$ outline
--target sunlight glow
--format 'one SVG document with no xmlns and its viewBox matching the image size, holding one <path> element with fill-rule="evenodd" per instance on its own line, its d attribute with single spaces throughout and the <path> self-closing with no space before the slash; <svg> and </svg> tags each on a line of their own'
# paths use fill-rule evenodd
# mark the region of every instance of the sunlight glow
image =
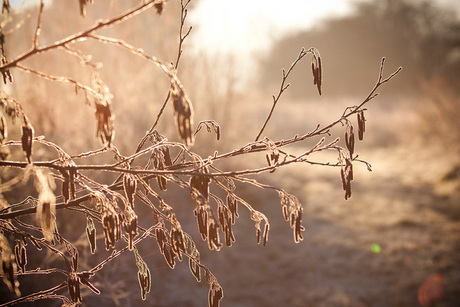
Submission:
<svg viewBox="0 0 460 307">
<path fill-rule="evenodd" d="M 319 25 L 322 19 L 333 16 L 342 16 L 350 13 L 353 7 L 351 0 L 325 0 L 321 1 L 301 0 L 286 0 L 282 1 L 268 0 L 256 0 L 252 1 L 242 0 L 227 1 L 223 0 L 201 0 L 190 13 L 190 23 L 196 27 L 193 36 L 197 48 L 225 53 L 259 51 L 270 47 L 272 41 L 288 33 Z"/>
</svg>

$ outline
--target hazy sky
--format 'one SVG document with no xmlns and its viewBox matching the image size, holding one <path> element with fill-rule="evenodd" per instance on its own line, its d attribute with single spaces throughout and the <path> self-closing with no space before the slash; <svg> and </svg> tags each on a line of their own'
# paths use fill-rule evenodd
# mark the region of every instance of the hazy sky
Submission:
<svg viewBox="0 0 460 307">
<path fill-rule="evenodd" d="M 194 39 L 204 48 L 210 48 L 219 52 L 226 51 L 230 52 L 244 48 L 251 50 L 258 50 L 267 48 L 272 38 L 277 38 L 289 31 L 301 28 L 307 28 L 316 24 L 323 18 L 329 16 L 339 16 L 348 14 L 352 8 L 350 0 L 323 0 L 319 1 L 307 0 L 279 0 L 275 1 L 265 0 L 231 0 L 200 0 L 196 8 L 190 12 L 189 21 L 199 26 L 193 31 Z"/>
<path fill-rule="evenodd" d="M 332 16 L 343 16 L 352 12 L 354 2 L 364 2 L 369 0 L 245 0 L 200 0 L 195 9 L 190 12 L 189 20 L 192 24 L 197 26 L 193 33 L 193 39 L 196 45 L 205 49 L 214 50 L 218 53 L 228 51 L 239 51 L 256 52 L 268 48 L 272 38 L 277 38 L 289 32 L 310 27 L 319 24 L 322 19 Z M 443 5 L 450 5 L 460 12 L 460 0 L 432 0 Z"/>
</svg>

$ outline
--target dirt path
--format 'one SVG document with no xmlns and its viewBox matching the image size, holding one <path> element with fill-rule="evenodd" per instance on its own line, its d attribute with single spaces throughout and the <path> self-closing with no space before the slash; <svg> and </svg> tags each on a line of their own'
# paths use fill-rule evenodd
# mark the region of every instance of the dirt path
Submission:
<svg viewBox="0 0 460 307">
<path fill-rule="evenodd" d="M 266 213 L 272 224 L 269 245 L 264 248 L 257 246 L 253 237 L 254 228 L 248 217 L 243 214 L 235 228 L 237 241 L 233 247 L 211 255 L 203 259 L 218 277 L 225 291 L 224 306 L 419 306 L 418 292 L 424 281 L 433 275 L 442 278 L 444 295 L 431 306 L 460 307 L 460 203 L 452 182 L 443 182 L 439 180 L 448 169 L 427 159 L 394 152 L 389 156 L 387 150 L 368 152 L 366 159 L 373 162 L 373 172 L 367 172 L 364 166 L 355 168 L 356 172 L 352 199 L 343 201 L 338 170 L 313 167 L 281 170 L 286 176 L 283 185 L 287 190 L 300 197 L 306 208 L 304 224 L 307 228 L 304 241 L 297 245 L 293 243 L 289 228 L 281 217 L 281 211 L 275 194 L 258 200 L 257 208 Z M 425 291 L 422 302 L 428 302 L 433 295 Z M 431 285 L 435 288 L 438 284 L 435 278 Z"/>
</svg>

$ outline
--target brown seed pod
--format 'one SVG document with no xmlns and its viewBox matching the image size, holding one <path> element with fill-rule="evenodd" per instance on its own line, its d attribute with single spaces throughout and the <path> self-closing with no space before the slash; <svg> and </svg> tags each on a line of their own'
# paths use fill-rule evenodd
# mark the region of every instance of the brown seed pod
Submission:
<svg viewBox="0 0 460 307">
<path fill-rule="evenodd" d="M 25 115 L 24 114 L 23 119 L 22 133 L 21 140 L 22 148 L 26 155 L 26 157 L 29 163 L 31 163 L 32 147 L 34 134 L 34 130 L 32 126 L 30 125 L 29 121 Z"/>
<path fill-rule="evenodd" d="M 87 216 L 86 231 L 87 237 L 89 242 L 91 253 L 91 254 L 95 254 L 96 246 L 96 229 L 93 220 L 90 216 Z"/>
<path fill-rule="evenodd" d="M 208 301 L 209 307 L 218 307 L 224 295 L 223 296 L 223 291 L 221 287 L 216 282 L 212 282 L 210 285 L 210 289 L 208 295 Z"/>
<path fill-rule="evenodd" d="M 227 201 L 227 205 L 231 213 L 232 223 L 233 225 L 235 222 L 235 218 L 239 216 L 238 211 L 238 203 L 237 201 L 232 195 L 228 194 L 226 199 Z"/>
<path fill-rule="evenodd" d="M 321 96 L 322 94 L 322 63 L 321 58 L 318 53 L 318 59 L 317 57 L 318 65 L 316 71 L 316 83 L 319 95 Z"/>
<path fill-rule="evenodd" d="M 355 139 L 352 125 L 348 124 L 347 127 L 345 134 L 345 140 L 346 146 L 350 153 L 350 156 L 353 156 L 354 151 Z"/>
<path fill-rule="evenodd" d="M 171 90 L 170 88 L 171 97 L 173 101 L 174 114 L 179 135 L 185 142 L 186 146 L 190 146 L 194 143 L 192 131 L 193 119 L 193 114 L 192 105 L 189 99 L 185 93 L 181 85 L 174 81 L 171 84 Z"/>
<path fill-rule="evenodd" d="M 69 275 L 67 281 L 68 289 L 71 300 L 75 303 L 79 303 L 83 301 L 82 300 L 80 290 L 80 279 L 74 270 Z"/>
<path fill-rule="evenodd" d="M 7 137 L 7 125 L 5 117 L 4 117 L 2 113 L 0 116 L 0 144 L 4 144 L 3 143 Z"/>
<path fill-rule="evenodd" d="M 123 175 L 123 184 L 125 195 L 131 208 L 134 208 L 134 197 L 136 190 L 137 186 L 137 182 L 133 174 L 132 174 L 127 173 Z"/>
<path fill-rule="evenodd" d="M 263 235 L 263 246 L 266 246 L 267 241 L 268 241 L 269 225 L 268 223 L 265 223 Z"/>
<path fill-rule="evenodd" d="M 364 112 L 365 111 L 361 110 L 357 113 L 358 127 L 358 136 L 359 140 L 363 140 L 363 136 L 365 131 L 365 121 L 366 121 L 364 116 Z"/>
<path fill-rule="evenodd" d="M 114 117 L 111 110 L 110 105 L 108 102 L 101 103 L 96 101 L 95 106 L 96 108 L 95 115 L 97 122 L 97 129 L 96 136 L 101 138 L 102 144 L 110 147 L 112 142 L 114 138 L 114 134 L 113 123 Z"/>
</svg>

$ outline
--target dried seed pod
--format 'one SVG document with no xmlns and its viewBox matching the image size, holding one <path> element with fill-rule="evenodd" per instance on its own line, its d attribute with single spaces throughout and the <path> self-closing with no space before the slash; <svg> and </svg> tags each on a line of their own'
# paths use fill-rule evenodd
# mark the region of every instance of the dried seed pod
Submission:
<svg viewBox="0 0 460 307">
<path fill-rule="evenodd" d="M 134 211 L 131 206 L 126 206 L 125 211 L 126 220 L 124 222 L 126 232 L 128 236 L 129 251 L 133 249 L 133 242 L 138 233 L 137 228 L 138 217 Z"/>
<path fill-rule="evenodd" d="M 134 207 L 134 197 L 136 190 L 137 186 L 137 182 L 133 174 L 131 174 L 127 173 L 123 175 L 123 185 L 125 194 L 129 204 L 133 209 Z"/>
<path fill-rule="evenodd" d="M 26 247 L 25 246 L 23 242 L 21 241 L 16 244 L 14 250 L 15 254 L 15 258 L 18 266 L 22 273 L 23 273 L 26 271 L 25 267 L 27 263 Z"/>
<path fill-rule="evenodd" d="M 210 250 L 216 249 L 218 252 L 222 246 L 221 242 L 220 244 L 220 239 L 218 231 L 219 226 L 216 224 L 215 220 L 211 217 L 209 218 L 208 227 L 208 246 Z"/>
<path fill-rule="evenodd" d="M 69 275 L 67 281 L 68 289 L 71 300 L 75 303 L 79 303 L 83 301 L 82 300 L 80 290 L 80 279 L 76 273 L 77 272 L 72 271 Z"/>
<path fill-rule="evenodd" d="M 220 304 L 220 302 L 224 296 L 222 287 L 216 282 L 212 282 L 211 284 L 210 282 L 210 289 L 208 293 L 208 301 L 209 307 L 218 307 Z"/>
<path fill-rule="evenodd" d="M 7 137 L 7 125 L 5 117 L 4 117 L 2 113 L 0 116 L 0 144 L 3 144 L 4 141 Z"/>
<path fill-rule="evenodd" d="M 207 200 L 209 199 L 209 184 L 211 180 L 208 176 L 197 175 L 190 177 L 190 186 L 193 188 L 198 190 L 203 197 Z M 203 173 L 207 173 L 207 170 L 208 169 L 204 168 L 199 172 Z"/>
<path fill-rule="evenodd" d="M 231 213 L 232 220 L 232 224 L 236 223 L 235 222 L 235 217 L 238 217 L 238 204 L 236 199 L 230 194 L 228 194 L 226 199 L 227 203 L 227 205 Z"/>
<path fill-rule="evenodd" d="M 121 238 L 122 212 L 117 212 L 116 208 L 114 208 L 112 204 L 106 203 L 101 215 L 102 224 L 104 232 L 106 250 L 108 250 L 115 247 L 115 243 Z"/>
<path fill-rule="evenodd" d="M 114 117 L 111 111 L 110 104 L 107 102 L 101 103 L 96 101 L 95 106 L 96 108 L 95 115 L 97 122 L 97 129 L 96 136 L 101 138 L 102 144 L 110 147 L 112 142 L 114 138 L 114 134 L 113 123 Z"/>
<path fill-rule="evenodd" d="M 54 238 L 54 233 L 56 229 L 55 218 L 55 197 L 48 184 L 48 180 L 42 173 L 37 173 L 37 177 L 39 181 L 38 186 L 39 194 L 39 198 L 36 213 L 36 217 L 37 221 L 41 226 L 43 234 L 47 241 L 52 242 Z"/>
<path fill-rule="evenodd" d="M 207 226 L 208 222 L 208 213 L 205 207 L 204 206 L 198 205 L 197 206 L 194 210 L 194 213 L 197 219 L 198 228 L 200 233 L 203 240 L 207 240 L 206 239 L 208 235 L 208 230 Z"/>
<path fill-rule="evenodd" d="M 32 126 L 30 125 L 29 121 L 25 115 L 24 114 L 23 119 L 22 133 L 21 140 L 22 148 L 25 154 L 29 164 L 30 162 L 31 164 L 32 147 L 34 134 L 34 130 Z"/>
<path fill-rule="evenodd" d="M 183 232 L 181 229 L 180 225 L 176 225 L 178 226 L 172 226 L 170 234 L 170 245 L 174 252 L 178 256 L 179 260 L 182 260 L 182 253 L 186 252 L 185 247 L 185 241 Z"/>
<path fill-rule="evenodd" d="M 166 261 L 168 265 L 171 269 L 174 269 L 175 265 L 175 256 L 176 256 L 174 252 L 171 247 L 163 249 L 165 250 L 163 254 Z"/>
<path fill-rule="evenodd" d="M 171 84 L 171 90 L 170 88 L 171 97 L 173 101 L 174 114 L 179 135 L 188 147 L 189 146 L 193 145 L 194 140 L 193 139 L 192 129 L 193 121 L 193 114 L 192 105 L 189 99 L 185 93 L 181 85 L 174 80 Z"/>
<path fill-rule="evenodd" d="M 155 231 L 155 233 L 158 245 L 161 253 L 164 254 L 164 253 L 166 246 L 166 233 L 164 228 L 156 228 Z"/>
<path fill-rule="evenodd" d="M 90 216 L 87 216 L 86 231 L 87 237 L 89 242 L 91 253 L 91 254 L 95 254 L 96 246 L 96 229 L 93 220 Z"/>
<path fill-rule="evenodd" d="M 266 246 L 267 241 L 268 241 L 269 225 L 266 221 L 264 228 L 263 237 L 263 246 Z"/>
<path fill-rule="evenodd" d="M 318 53 L 318 60 L 317 58 L 318 63 L 317 70 L 317 74 L 316 83 L 319 95 L 321 96 L 322 94 L 322 63 L 321 58 Z"/>
<path fill-rule="evenodd" d="M 315 64 L 314 62 L 313 64 L 313 60 L 311 64 L 311 65 L 313 77 L 313 82 L 315 86 L 317 83 L 317 76 Z"/>
<path fill-rule="evenodd" d="M 289 221 L 289 215 L 287 205 L 283 205 L 282 208 L 283 216 L 286 221 Z"/>
<path fill-rule="evenodd" d="M 350 156 L 353 156 L 354 150 L 355 139 L 352 125 L 348 124 L 347 127 L 345 134 L 345 140 L 346 146 L 350 153 Z"/>
<path fill-rule="evenodd" d="M 144 301 L 146 298 L 146 294 L 150 292 L 151 288 L 151 276 L 150 271 L 147 265 L 140 255 L 139 255 L 138 251 L 134 246 L 133 252 L 135 256 L 136 260 L 136 265 L 138 268 L 138 277 L 139 283 L 141 290 L 141 296 Z"/>
<path fill-rule="evenodd" d="M 364 116 L 364 112 L 365 111 L 361 110 L 357 113 L 358 127 L 358 136 L 359 140 L 363 140 L 363 136 L 365 131 L 365 121 L 366 121 Z"/>
</svg>

